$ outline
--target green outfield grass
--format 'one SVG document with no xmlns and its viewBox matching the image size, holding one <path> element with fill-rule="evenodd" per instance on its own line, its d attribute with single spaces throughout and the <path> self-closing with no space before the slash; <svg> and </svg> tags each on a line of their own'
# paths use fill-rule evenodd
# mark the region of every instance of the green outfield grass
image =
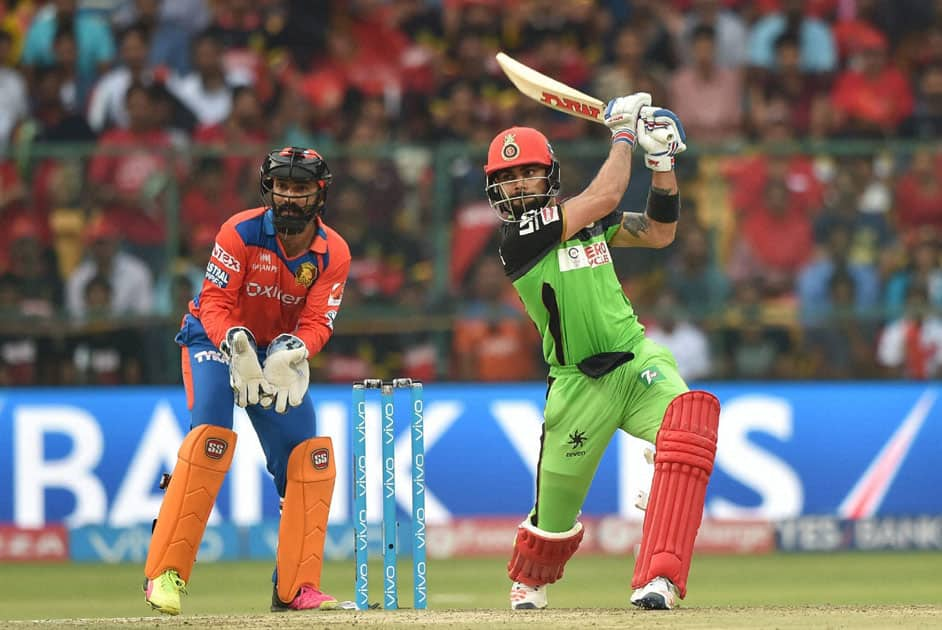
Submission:
<svg viewBox="0 0 942 630">
<path fill-rule="evenodd" d="M 942 553 L 848 553 L 747 556 L 700 556 L 694 559 L 685 606 L 687 610 L 770 608 L 796 609 L 835 606 L 929 606 L 942 624 Z M 0 620 L 142 617 L 151 614 L 141 598 L 142 565 L 47 564 L 43 565 L 0 564 Z M 271 563 L 243 563 L 196 564 L 184 606 L 184 615 L 255 615 L 267 612 L 270 598 Z M 428 574 L 430 607 L 434 609 L 506 609 L 508 586 L 504 557 L 430 561 Z M 632 560 L 608 557 L 576 556 L 567 567 L 565 579 L 549 590 L 552 609 L 626 609 Z M 325 566 L 323 586 L 339 599 L 353 599 L 353 562 L 334 563 Z M 403 608 L 412 606 L 411 566 L 405 558 L 400 566 L 400 601 Z M 371 564 L 371 597 L 381 601 L 380 563 Z"/>
</svg>

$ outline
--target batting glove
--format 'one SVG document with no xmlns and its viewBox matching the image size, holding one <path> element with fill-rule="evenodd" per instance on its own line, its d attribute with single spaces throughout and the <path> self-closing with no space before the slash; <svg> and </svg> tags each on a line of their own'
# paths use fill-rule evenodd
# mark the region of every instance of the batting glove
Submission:
<svg viewBox="0 0 942 630">
<path fill-rule="evenodd" d="M 646 106 L 641 108 L 637 125 L 637 141 L 646 152 L 645 163 L 648 168 L 656 172 L 664 172 L 671 171 L 674 167 L 674 156 L 686 150 L 686 136 L 682 123 L 676 114 L 669 109 Z"/>
<path fill-rule="evenodd" d="M 616 98 L 608 102 L 604 112 L 604 122 L 610 129 L 612 133 L 612 142 L 624 142 L 633 147 L 635 142 L 636 134 L 636 125 L 641 107 L 651 104 L 651 95 L 644 92 L 639 92 L 630 95 Z"/>
<path fill-rule="evenodd" d="M 303 341 L 296 336 L 285 333 L 275 338 L 269 346 L 263 371 L 265 378 L 272 386 L 275 410 L 279 413 L 285 413 L 288 406 L 297 407 L 302 403 L 310 382 L 308 357 L 309 353 Z"/>
<path fill-rule="evenodd" d="M 230 383 L 233 391 L 236 404 L 241 407 L 258 404 L 262 397 L 272 393 L 273 388 L 266 380 L 257 356 L 256 343 L 251 331 L 243 327 L 233 327 L 228 330 L 220 348 L 229 361 Z"/>
</svg>

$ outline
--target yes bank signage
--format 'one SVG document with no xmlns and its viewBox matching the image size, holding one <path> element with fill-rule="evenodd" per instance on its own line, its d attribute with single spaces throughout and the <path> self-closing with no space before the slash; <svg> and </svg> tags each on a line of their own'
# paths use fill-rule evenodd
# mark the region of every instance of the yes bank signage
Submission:
<svg viewBox="0 0 942 630">
<path fill-rule="evenodd" d="M 706 513 L 715 518 L 786 518 L 809 514 L 833 514 L 848 518 L 877 515 L 942 513 L 942 494 L 925 489 L 942 487 L 942 467 L 935 465 L 942 436 L 942 405 L 935 390 L 917 384 L 721 385 L 708 388 L 720 397 L 723 407 L 716 465 L 707 496 Z M 162 496 L 158 486 L 161 473 L 171 470 L 189 421 L 182 390 L 171 388 L 125 388 L 89 390 L 8 390 L 0 399 L 0 521 L 26 526 L 63 521 L 70 526 L 98 524 L 121 526 L 149 522 L 157 514 Z M 427 509 L 429 522 L 443 522 L 453 516 L 522 515 L 532 505 L 544 388 L 542 384 L 503 386 L 429 384 L 425 390 Z M 235 428 L 240 436 L 231 468 L 210 523 L 252 524 L 277 516 L 277 498 L 260 448 L 245 413 L 236 409 Z M 648 487 L 653 471 L 642 456 L 646 443 L 620 435 L 607 450 L 585 505 L 586 514 L 616 514 L 641 519 L 634 505 L 638 492 Z M 312 387 L 320 433 L 331 436 L 339 464 L 330 520 L 336 524 L 350 519 L 349 387 Z M 381 500 L 380 414 L 378 400 L 368 403 L 368 517 L 379 521 Z M 410 510 L 408 399 L 397 400 L 397 497 L 402 511 Z M 595 439 L 589 424 L 579 432 L 584 445 Z"/>
</svg>

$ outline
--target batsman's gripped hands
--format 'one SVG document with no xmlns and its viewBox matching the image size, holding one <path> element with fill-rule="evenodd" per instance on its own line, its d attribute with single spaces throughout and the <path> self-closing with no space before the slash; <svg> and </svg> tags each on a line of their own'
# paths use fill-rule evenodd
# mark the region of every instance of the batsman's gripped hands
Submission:
<svg viewBox="0 0 942 630">
<path fill-rule="evenodd" d="M 308 358 L 309 354 L 303 340 L 291 334 L 283 333 L 274 339 L 268 348 L 263 371 L 265 379 L 271 386 L 275 409 L 279 413 L 285 413 L 288 406 L 296 407 L 301 404 L 307 391 L 310 379 Z"/>
<path fill-rule="evenodd" d="M 678 116 L 670 110 L 663 108 L 647 106 L 641 108 L 637 124 L 637 141 L 645 151 L 645 164 L 651 170 L 657 172 L 666 172 L 674 169 L 674 156 L 686 150 L 686 137 L 684 128 Z"/>
<path fill-rule="evenodd" d="M 245 327 L 233 327 L 228 330 L 225 339 L 219 348 L 229 361 L 230 385 L 233 391 L 236 404 L 241 407 L 258 404 L 263 398 L 270 399 L 274 392 L 274 388 L 266 379 L 258 359 L 254 335 Z"/>
<path fill-rule="evenodd" d="M 629 95 L 620 97 L 610 100 L 606 106 L 603 117 L 605 124 L 611 129 L 613 142 L 623 141 L 633 146 L 635 141 L 636 133 L 636 126 L 641 108 L 651 104 L 651 94 L 643 92 L 639 92 Z"/>
</svg>

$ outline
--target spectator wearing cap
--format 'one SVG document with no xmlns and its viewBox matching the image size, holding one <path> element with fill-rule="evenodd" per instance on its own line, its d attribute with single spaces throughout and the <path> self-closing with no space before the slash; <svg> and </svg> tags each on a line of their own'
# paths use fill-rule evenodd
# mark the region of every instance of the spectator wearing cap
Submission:
<svg viewBox="0 0 942 630">
<path fill-rule="evenodd" d="M 788 31 L 796 33 L 800 44 L 801 67 L 803 72 L 826 73 L 833 72 L 837 66 L 837 56 L 831 28 L 820 19 L 807 16 L 804 12 L 804 0 L 783 0 L 781 10 L 770 13 L 760 19 L 753 25 L 749 34 L 749 62 L 751 66 L 759 68 L 769 68 L 773 66 L 775 57 L 774 44 L 779 36 Z"/>
<path fill-rule="evenodd" d="M 101 276 L 110 283 L 111 295 L 111 311 L 112 315 L 135 314 L 150 314 L 154 302 L 152 273 L 144 262 L 132 255 L 120 249 L 121 232 L 117 225 L 102 217 L 90 221 L 85 233 L 85 240 L 90 254 L 75 270 L 66 281 L 66 302 L 69 313 L 77 317 L 85 316 L 86 309 L 85 297 L 87 284 L 96 276 Z"/>
<path fill-rule="evenodd" d="M 833 115 L 832 128 L 834 132 L 844 136 L 883 137 L 893 135 L 904 120 L 911 115 L 914 105 L 912 89 L 907 79 L 897 67 L 887 63 L 887 41 L 883 35 L 876 34 L 858 41 L 858 51 L 850 68 L 838 76 L 831 93 L 831 100 Z"/>
<path fill-rule="evenodd" d="M 108 24 L 99 17 L 88 11 L 77 10 L 78 0 L 54 0 L 39 10 L 34 17 L 28 31 L 22 53 L 21 62 L 27 68 L 55 63 L 59 61 L 54 50 L 54 41 L 57 31 L 67 30 L 73 31 L 77 49 L 77 71 L 81 83 L 91 85 L 99 74 L 106 70 L 115 57 L 115 47 L 113 37 Z"/>
</svg>

